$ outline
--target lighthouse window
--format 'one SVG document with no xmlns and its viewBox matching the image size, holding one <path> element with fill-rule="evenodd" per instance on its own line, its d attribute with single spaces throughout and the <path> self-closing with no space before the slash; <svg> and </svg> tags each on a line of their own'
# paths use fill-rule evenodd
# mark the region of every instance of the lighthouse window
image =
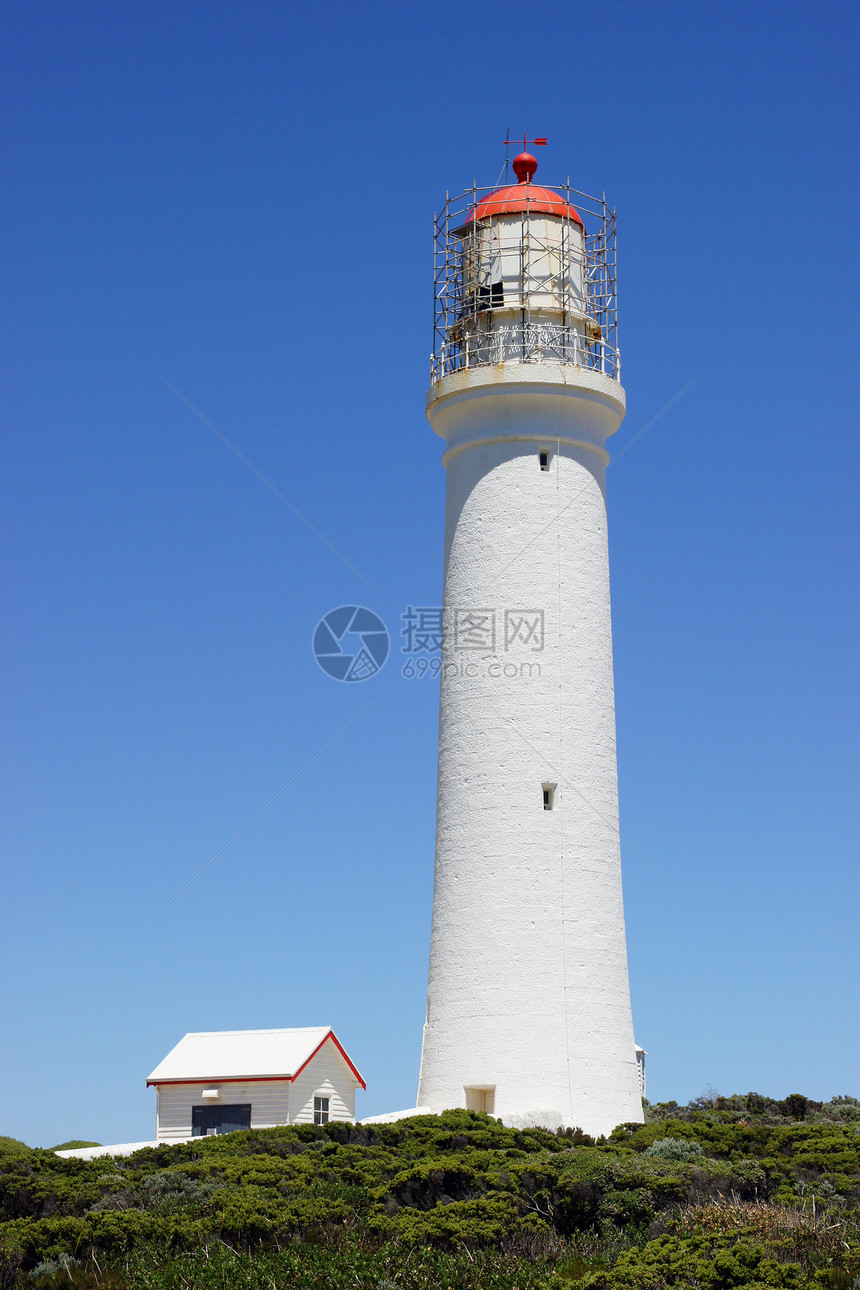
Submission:
<svg viewBox="0 0 860 1290">
<path fill-rule="evenodd" d="M 496 230 L 485 228 L 479 235 L 481 244 L 476 249 L 478 253 L 476 292 L 476 307 L 478 312 L 498 308 L 504 304 L 504 288 L 498 234 Z"/>
<path fill-rule="evenodd" d="M 554 810 L 554 798 L 556 786 L 555 784 L 546 783 L 542 785 L 543 801 L 543 810 Z"/>
<path fill-rule="evenodd" d="M 539 454 L 539 463 L 541 471 L 549 471 L 549 451 L 541 451 Z"/>
<path fill-rule="evenodd" d="M 487 285 L 479 285 L 476 290 L 476 308 L 478 312 L 493 308 L 501 307 L 504 303 L 504 289 L 502 281 L 497 281 Z"/>
</svg>

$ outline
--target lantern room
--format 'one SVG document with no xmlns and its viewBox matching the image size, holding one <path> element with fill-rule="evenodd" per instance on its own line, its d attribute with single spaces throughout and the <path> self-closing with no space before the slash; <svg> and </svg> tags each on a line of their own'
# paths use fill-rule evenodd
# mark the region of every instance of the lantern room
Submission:
<svg viewBox="0 0 860 1290">
<path fill-rule="evenodd" d="M 448 198 L 436 224 L 434 350 L 431 372 L 432 381 L 471 366 L 549 362 L 596 369 L 618 380 L 619 368 L 616 334 L 615 253 L 615 213 L 601 200 L 565 187 L 549 187 L 533 182 L 538 161 L 525 151 L 511 162 L 517 183 L 491 189 L 474 188 L 456 198 Z"/>
</svg>

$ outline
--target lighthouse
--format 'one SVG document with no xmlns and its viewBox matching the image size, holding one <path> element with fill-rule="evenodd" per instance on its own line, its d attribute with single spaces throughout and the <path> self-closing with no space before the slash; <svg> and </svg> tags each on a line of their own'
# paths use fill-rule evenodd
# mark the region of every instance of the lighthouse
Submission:
<svg viewBox="0 0 860 1290">
<path fill-rule="evenodd" d="M 525 149 L 512 163 L 516 183 L 447 198 L 435 227 L 434 342 L 426 416 L 445 444 L 444 633 L 441 674 L 435 871 L 429 974 L 417 1104 L 435 1112 L 462 1106 L 522 1123 L 578 1126 L 594 1136 L 642 1117 L 639 1070 L 631 1014 L 621 878 L 605 478 L 608 441 L 626 414 L 618 351 L 614 213 L 602 198 L 536 183 L 537 160 Z"/>
</svg>

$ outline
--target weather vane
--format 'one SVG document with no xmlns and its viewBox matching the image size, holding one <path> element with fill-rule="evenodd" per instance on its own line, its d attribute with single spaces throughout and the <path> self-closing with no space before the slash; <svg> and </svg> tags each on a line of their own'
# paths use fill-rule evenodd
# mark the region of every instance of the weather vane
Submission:
<svg viewBox="0 0 860 1290">
<path fill-rule="evenodd" d="M 525 131 L 522 142 L 522 148 L 524 152 L 528 146 L 533 146 L 538 145 L 543 146 L 547 145 L 547 138 L 536 138 L 528 141 Z M 504 144 L 506 151 L 506 156 L 504 168 L 504 172 L 507 180 L 509 161 L 509 149 L 511 142 L 509 129 L 506 133 L 506 137 Z"/>
<path fill-rule="evenodd" d="M 528 140 L 524 131 L 522 146 L 524 152 L 528 146 L 542 145 L 543 146 L 547 145 L 548 140 L 545 137 Z M 506 151 L 506 159 L 507 157 L 507 150 L 511 144 L 510 133 L 508 130 L 504 144 Z"/>
</svg>

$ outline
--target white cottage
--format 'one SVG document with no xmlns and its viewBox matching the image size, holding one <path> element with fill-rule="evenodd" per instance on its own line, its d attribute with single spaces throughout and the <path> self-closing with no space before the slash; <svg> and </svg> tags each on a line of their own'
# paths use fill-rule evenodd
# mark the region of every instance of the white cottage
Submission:
<svg viewBox="0 0 860 1290">
<path fill-rule="evenodd" d="M 148 1077 L 147 1085 L 157 1088 L 157 1141 L 165 1142 L 252 1128 L 257 1129 L 289 1124 L 355 1120 L 355 1090 L 367 1086 L 330 1026 L 272 1030 L 187 1033 Z"/>
</svg>

